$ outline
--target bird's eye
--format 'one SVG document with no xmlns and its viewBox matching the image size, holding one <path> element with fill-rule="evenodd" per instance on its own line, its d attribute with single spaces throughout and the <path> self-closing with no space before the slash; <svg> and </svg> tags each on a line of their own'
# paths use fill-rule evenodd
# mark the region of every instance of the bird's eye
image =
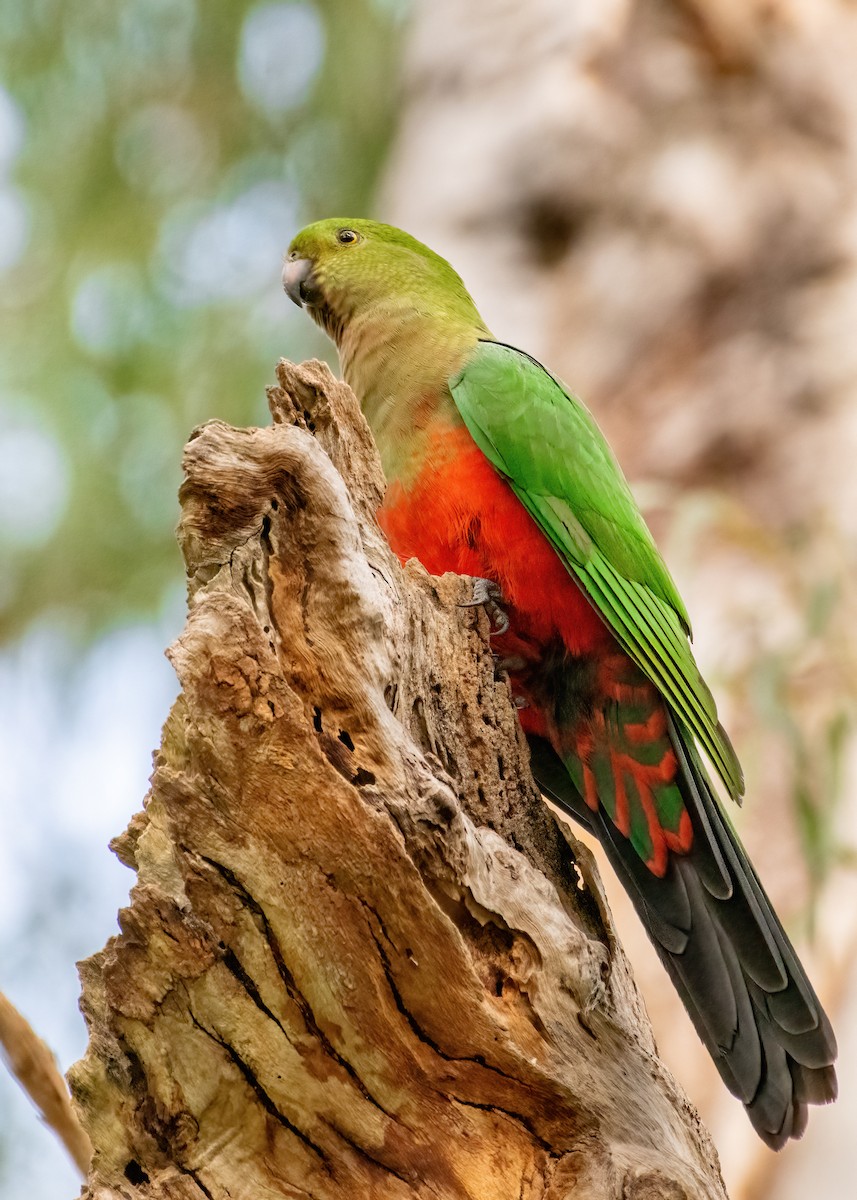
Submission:
<svg viewBox="0 0 857 1200">
<path fill-rule="evenodd" d="M 359 239 L 359 235 L 354 230 L 348 229 L 341 229 L 337 235 L 338 241 L 342 244 L 349 244 L 357 242 Z"/>
</svg>

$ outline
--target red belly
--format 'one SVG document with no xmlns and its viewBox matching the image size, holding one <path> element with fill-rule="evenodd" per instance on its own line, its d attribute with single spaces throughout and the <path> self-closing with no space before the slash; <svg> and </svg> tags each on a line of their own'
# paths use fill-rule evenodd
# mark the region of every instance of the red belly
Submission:
<svg viewBox="0 0 857 1200">
<path fill-rule="evenodd" d="M 651 853 L 642 857 L 657 876 L 665 874 L 669 850 L 687 852 L 693 839 L 688 813 L 673 814 L 669 827 L 661 828 L 656 795 L 675 778 L 676 760 L 666 732 L 666 713 L 655 688 L 628 658 L 520 501 L 462 428 L 435 434 L 424 468 L 407 488 L 398 482 L 390 486 L 378 518 L 394 550 L 403 560 L 416 556 L 433 575 L 449 571 L 491 579 L 499 585 L 511 626 L 506 634 L 494 637 L 492 645 L 502 658 L 521 660 L 508 668 L 512 692 L 524 703 L 519 716 L 526 732 L 549 738 L 560 756 L 579 759 L 583 775 L 582 793 L 587 804 L 595 810 L 600 800 L 591 763 L 594 754 L 609 754 L 614 822 L 626 837 L 630 831 L 630 815 L 625 777 L 632 777 L 651 840 Z M 563 646 L 572 655 L 599 661 L 595 694 L 602 702 L 569 723 L 544 692 Z M 622 704 L 627 701 L 634 715 L 630 724 L 620 719 Z M 651 720 L 640 724 L 639 709 L 651 710 Z M 660 749 L 660 758 L 652 758 L 651 745 Z M 647 751 L 637 762 L 634 747 Z"/>
<path fill-rule="evenodd" d="M 612 635 L 563 565 L 562 560 L 506 482 L 498 474 L 462 427 L 435 434 L 421 472 L 407 488 L 399 483 L 391 484 L 378 517 L 392 547 L 403 561 L 414 556 L 434 575 L 449 571 L 492 579 L 499 585 L 510 619 L 510 634 L 542 649 L 561 640 L 571 654 L 586 654 L 616 647 Z"/>
</svg>

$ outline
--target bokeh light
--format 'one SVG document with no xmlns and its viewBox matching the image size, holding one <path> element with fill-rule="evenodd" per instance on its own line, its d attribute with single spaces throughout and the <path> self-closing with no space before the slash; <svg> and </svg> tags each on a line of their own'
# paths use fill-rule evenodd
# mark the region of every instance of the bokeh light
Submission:
<svg viewBox="0 0 857 1200">
<path fill-rule="evenodd" d="M 325 36 L 319 13 L 313 5 L 305 3 L 276 3 L 258 6 L 248 13 L 241 32 L 238 65 L 240 85 L 247 98 L 262 111 L 274 118 L 303 102 L 318 73 L 325 52 Z"/>
<path fill-rule="evenodd" d="M 318 350 L 280 289 L 282 254 L 297 226 L 317 209 L 366 211 L 388 139 L 394 100 L 395 14 L 367 0 L 261 5 L 252 0 L 97 0 L 77 6 L 58 0 L 0 0 L 0 558 L 0 829 L 0 984 L 68 1066 L 85 1044 L 74 960 L 95 951 L 109 937 L 132 877 L 106 849 L 145 796 L 151 756 L 176 685 L 162 650 L 181 628 L 185 578 L 175 538 L 182 446 L 194 425 L 215 415 L 242 425 L 266 420 L 265 389 L 279 355 Z M 74 1172 L 13 1081 L 0 1069 L 0 1191 L 6 1200 L 53 1200 L 76 1191 Z M 342 105 L 341 87 L 352 71 L 365 72 L 359 105 Z"/>
</svg>

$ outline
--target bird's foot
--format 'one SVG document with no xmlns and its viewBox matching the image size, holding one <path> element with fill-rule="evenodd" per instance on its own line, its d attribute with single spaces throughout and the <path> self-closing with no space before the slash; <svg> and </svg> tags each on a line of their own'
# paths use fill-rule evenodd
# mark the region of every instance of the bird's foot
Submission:
<svg viewBox="0 0 857 1200">
<path fill-rule="evenodd" d="M 484 578 L 475 578 L 474 583 L 473 596 L 469 601 L 461 602 L 460 607 L 467 607 L 483 606 L 492 624 L 492 634 L 502 635 L 509 631 L 510 624 L 509 617 L 502 603 L 502 595 L 499 587 L 494 581 Z"/>
<path fill-rule="evenodd" d="M 501 674 L 509 674 L 523 671 L 527 665 L 525 659 L 519 655 L 502 655 L 494 652 L 493 656 L 495 676 L 499 678 Z"/>
</svg>

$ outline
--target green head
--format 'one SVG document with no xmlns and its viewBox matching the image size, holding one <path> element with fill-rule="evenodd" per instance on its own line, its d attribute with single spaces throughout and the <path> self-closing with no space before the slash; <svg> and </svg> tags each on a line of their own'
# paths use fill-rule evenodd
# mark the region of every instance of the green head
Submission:
<svg viewBox="0 0 857 1200">
<path fill-rule="evenodd" d="M 364 219 L 328 218 L 307 226 L 291 241 L 283 273 L 284 288 L 293 301 L 307 310 L 338 344 L 354 318 L 381 318 L 395 322 L 422 317 L 431 323 L 441 318 L 455 325 L 483 328 L 479 315 L 459 276 L 445 260 L 411 236 L 395 227 Z"/>
</svg>

